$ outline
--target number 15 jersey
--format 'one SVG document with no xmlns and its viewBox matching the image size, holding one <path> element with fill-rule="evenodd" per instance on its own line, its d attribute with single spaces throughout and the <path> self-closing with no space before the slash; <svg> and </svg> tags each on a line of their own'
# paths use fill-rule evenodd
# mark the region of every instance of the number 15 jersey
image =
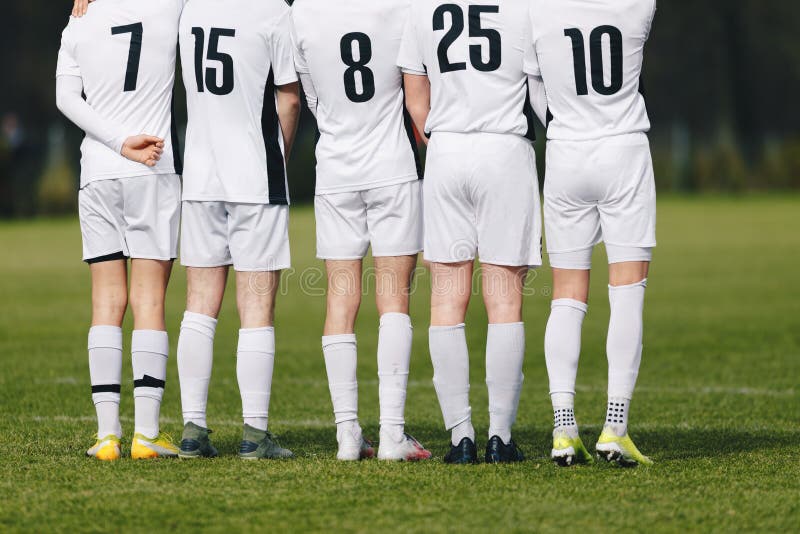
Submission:
<svg viewBox="0 0 800 534">
<path fill-rule="evenodd" d="M 404 183 L 418 179 L 418 164 L 415 141 L 409 117 L 404 113 L 404 94 L 402 88 L 402 73 L 395 64 L 403 28 L 407 16 L 409 0 L 297 0 L 292 7 L 293 33 L 297 71 L 309 75 L 318 100 L 315 112 L 320 135 L 317 147 L 317 173 L 316 194 L 325 194 L 360 191 Z"/>
<path fill-rule="evenodd" d="M 530 0 L 528 41 L 526 45 L 525 70 L 529 75 L 543 78 L 551 120 L 548 127 L 548 138 L 554 140 L 591 140 L 612 136 L 649 131 L 650 125 L 640 82 L 644 47 L 649 35 L 656 7 L 656 0 Z"/>
<path fill-rule="evenodd" d="M 184 200 L 263 204 L 289 204 L 282 134 L 277 113 L 275 87 L 297 82 L 289 31 L 289 6 L 282 0 L 191 0 L 185 5 L 180 25 L 180 44 L 183 78 L 187 96 L 188 119 L 184 173 Z"/>
</svg>

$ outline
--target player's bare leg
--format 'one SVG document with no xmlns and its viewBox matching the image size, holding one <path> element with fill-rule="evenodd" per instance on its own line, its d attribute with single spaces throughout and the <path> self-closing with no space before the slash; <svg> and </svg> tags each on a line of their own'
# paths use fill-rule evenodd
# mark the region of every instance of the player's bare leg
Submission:
<svg viewBox="0 0 800 534">
<path fill-rule="evenodd" d="M 554 417 L 553 446 L 550 457 L 559 465 L 565 466 L 592 461 L 591 457 L 580 439 L 574 412 L 575 385 L 581 345 L 581 330 L 587 307 L 590 277 L 590 270 L 553 268 L 553 301 L 545 335 L 545 352 Z"/>
<path fill-rule="evenodd" d="M 376 279 L 376 302 L 380 320 L 378 348 L 378 361 L 380 416 L 380 445 L 378 457 L 384 460 L 418 460 L 431 458 L 430 452 L 424 449 L 419 442 L 404 432 L 404 415 L 413 333 L 409 310 L 410 291 L 413 273 L 417 262 L 417 255 L 393 257 L 378 257 L 374 258 Z"/>
<path fill-rule="evenodd" d="M 522 319 L 523 289 L 528 267 L 514 267 L 482 264 L 483 297 L 489 321 L 486 350 L 486 380 L 489 396 L 489 411 L 490 415 L 489 438 L 486 449 L 485 458 L 488 463 L 512 462 L 524 460 L 524 456 L 512 439 L 511 430 L 516 418 L 523 378 L 522 368 L 525 351 L 525 331 Z"/>
<path fill-rule="evenodd" d="M 326 317 L 322 340 L 322 345 L 337 430 L 338 451 L 337 456 L 338 460 L 352 461 L 374 456 L 374 449 L 363 437 L 358 420 L 357 361 L 357 347 L 354 327 L 361 301 L 362 289 L 362 260 L 327 260 L 326 265 L 328 286 Z"/>
<path fill-rule="evenodd" d="M 240 447 L 239 456 L 243 459 L 265 459 L 288 458 L 293 456 L 292 452 L 279 446 L 268 431 L 268 415 L 275 356 L 274 314 L 277 293 L 280 285 L 280 271 L 251 272 L 240 272 L 236 271 L 237 306 L 241 323 L 237 352 L 237 377 L 242 400 L 242 406 L 244 425 L 244 434 Z"/>
<path fill-rule="evenodd" d="M 169 346 L 168 336 L 165 328 L 164 309 L 165 296 L 173 262 L 144 259 L 133 259 L 131 263 L 130 303 L 134 318 L 134 328 L 131 345 L 134 386 L 135 414 L 135 432 L 131 454 L 135 458 L 175 457 L 178 451 L 167 436 L 161 435 L 159 425 L 160 406 L 162 401 L 165 384 Z"/>
<path fill-rule="evenodd" d="M 128 305 L 127 278 L 127 264 L 124 259 L 90 264 L 92 284 L 92 325 L 88 335 L 88 344 L 90 375 L 92 390 L 92 400 L 95 405 L 98 422 L 97 443 L 87 451 L 87 455 L 106 461 L 117 460 L 120 456 L 121 428 L 119 414 L 122 362 L 122 322 Z"/>
<path fill-rule="evenodd" d="M 224 296 L 229 270 L 228 266 L 207 268 L 187 267 L 187 299 L 186 310 L 183 317 L 178 344 L 178 366 L 184 427 L 179 456 L 183 459 L 217 456 L 217 451 L 210 442 L 206 413 L 207 407 L 208 390 L 213 366 L 213 345 L 217 322 Z"/>
<path fill-rule="evenodd" d="M 642 261 L 627 262 L 614 263 L 609 266 L 609 298 L 611 314 L 607 342 L 607 354 L 609 367 L 608 378 L 608 403 L 605 425 L 596 448 L 598 455 L 608 461 L 615 461 L 623 465 L 650 464 L 651 460 L 640 453 L 629 437 L 627 432 L 628 414 L 641 362 L 643 326 L 643 308 L 645 291 L 650 262 Z"/>
<path fill-rule="evenodd" d="M 474 429 L 471 422 L 471 409 L 469 401 L 469 359 L 464 322 L 472 291 L 473 261 L 449 264 L 431 263 L 429 267 L 432 279 L 431 308 L 431 326 L 429 332 L 429 344 L 434 373 L 433 379 L 446 427 L 451 433 L 451 448 L 444 460 L 449 463 L 473 463 L 477 461 Z"/>
</svg>

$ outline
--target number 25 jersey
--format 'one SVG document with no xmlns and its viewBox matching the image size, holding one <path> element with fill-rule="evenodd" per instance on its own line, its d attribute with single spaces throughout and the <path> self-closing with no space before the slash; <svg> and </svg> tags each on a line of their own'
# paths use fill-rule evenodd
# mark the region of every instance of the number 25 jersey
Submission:
<svg viewBox="0 0 800 534">
<path fill-rule="evenodd" d="M 277 113 L 275 87 L 297 81 L 291 49 L 289 29 L 289 6 L 282 0 L 191 0 L 186 3 L 180 23 L 180 46 L 184 85 L 187 93 L 188 120 L 184 172 L 184 200 L 264 204 L 287 204 L 289 200 L 284 159 L 283 137 Z"/>
<path fill-rule="evenodd" d="M 311 78 L 317 98 L 316 114 L 320 136 L 317 146 L 317 194 L 359 191 L 399 184 L 418 179 L 416 145 L 409 118 L 404 114 L 404 96 L 402 88 L 402 72 L 395 64 L 410 0 L 297 0 L 292 7 L 293 33 L 297 71 Z"/>
<path fill-rule="evenodd" d="M 426 131 L 431 132 L 515 134 L 532 137 L 532 112 L 528 104 L 527 77 L 523 71 L 523 61 L 527 5 L 526 0 L 412 0 L 410 12 L 397 62 L 405 73 L 427 75 L 431 84 L 431 111 L 426 124 Z"/>
<path fill-rule="evenodd" d="M 650 125 L 640 82 L 644 47 L 649 35 L 656 7 L 656 0 L 530 0 L 528 39 L 526 46 L 525 69 L 528 74 L 543 78 L 549 112 L 548 138 L 554 140 L 591 140 L 611 136 L 649 131 Z"/>
</svg>

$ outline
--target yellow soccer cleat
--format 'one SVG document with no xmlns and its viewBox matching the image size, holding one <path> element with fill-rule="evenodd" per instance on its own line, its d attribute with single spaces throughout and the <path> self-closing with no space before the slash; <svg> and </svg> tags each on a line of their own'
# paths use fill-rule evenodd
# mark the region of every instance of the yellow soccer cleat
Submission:
<svg viewBox="0 0 800 534">
<path fill-rule="evenodd" d="M 177 457 L 179 452 L 179 448 L 173 444 L 172 438 L 167 434 L 162 432 L 153 439 L 148 438 L 139 432 L 135 434 L 132 442 L 131 455 L 131 459 L 150 459 L 163 457 L 168 458 Z"/>
<path fill-rule="evenodd" d="M 560 428 L 553 431 L 553 447 L 551 453 L 551 458 L 553 462 L 562 467 L 567 467 L 576 464 L 589 464 L 593 463 L 593 458 L 584 445 L 579 436 L 571 437 L 564 429 Z"/>
<path fill-rule="evenodd" d="M 110 434 L 101 439 L 99 437 L 94 445 L 86 451 L 86 456 L 95 458 L 104 461 L 114 461 L 119 459 L 121 455 L 120 439 L 115 434 Z"/>
<path fill-rule="evenodd" d="M 605 426 L 599 438 L 596 447 L 597 457 L 608 462 L 615 462 L 624 467 L 631 467 L 639 465 L 652 465 L 653 461 L 641 453 L 632 441 L 627 433 L 623 436 L 618 436 L 609 426 Z"/>
</svg>

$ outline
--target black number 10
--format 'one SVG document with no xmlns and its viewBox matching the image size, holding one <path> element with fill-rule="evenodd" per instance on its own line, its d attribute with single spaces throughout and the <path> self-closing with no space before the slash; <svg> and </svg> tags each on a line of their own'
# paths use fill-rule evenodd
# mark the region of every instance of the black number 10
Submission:
<svg viewBox="0 0 800 534">
<path fill-rule="evenodd" d="M 623 83 L 623 50 L 622 33 L 617 27 L 605 25 L 595 28 L 590 35 L 590 54 L 592 87 L 598 94 L 606 96 L 614 95 L 621 90 Z M 587 80 L 585 43 L 583 34 L 580 29 L 572 28 L 564 30 L 564 36 L 571 38 L 572 44 L 577 95 L 589 95 Z M 603 58 L 602 41 L 605 35 L 609 35 L 611 56 L 610 85 L 606 85 L 604 77 L 605 69 Z"/>
</svg>

